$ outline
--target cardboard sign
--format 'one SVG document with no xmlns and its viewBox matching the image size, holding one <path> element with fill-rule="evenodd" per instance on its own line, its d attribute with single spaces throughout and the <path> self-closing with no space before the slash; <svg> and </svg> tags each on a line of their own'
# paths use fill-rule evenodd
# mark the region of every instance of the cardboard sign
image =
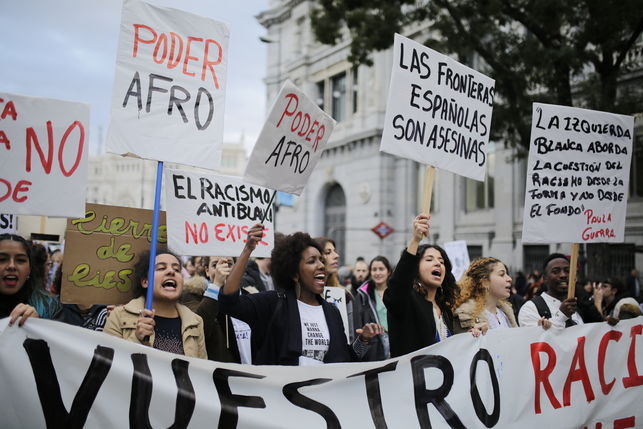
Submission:
<svg viewBox="0 0 643 429">
<path fill-rule="evenodd" d="M 85 197 L 87 177 L 87 164 L 89 140 L 89 105 L 53 99 L 28 97 L 0 92 L 0 213 L 68 217 L 83 216 L 85 207 Z"/>
<path fill-rule="evenodd" d="M 406 37 L 395 33 L 393 64 L 382 139 L 380 150 L 389 153 L 447 170 L 480 181 L 485 179 L 487 152 L 495 88 L 494 80 Z"/>
<path fill-rule="evenodd" d="M 264 224 L 264 236 L 252 254 L 256 257 L 269 257 L 274 246 L 274 237 L 273 208 L 268 206 L 273 191 L 257 186 L 248 184 L 235 177 L 207 175 L 199 173 L 176 170 L 168 170 L 166 174 L 166 195 L 169 248 L 180 254 L 202 256 L 238 256 L 244 248 L 248 230 L 260 221 L 267 209 L 268 212 Z"/>
<path fill-rule="evenodd" d="M 141 252 L 150 249 L 153 211 L 147 210 L 92 204 L 87 204 L 87 211 L 84 218 L 72 219 L 68 220 L 65 238 L 65 253 L 63 267 L 61 299 L 63 303 L 90 304 L 124 304 L 133 298 L 134 267 Z M 159 220 L 158 239 L 159 246 L 163 246 L 167 241 L 165 222 L 165 213 L 161 211 Z"/>
<path fill-rule="evenodd" d="M 571 107 L 534 103 L 524 209 L 522 243 L 562 243 L 623 242 L 633 138 L 633 117 Z"/>
<path fill-rule="evenodd" d="M 580 428 L 640 428 L 643 417 L 641 402 L 641 335 L 643 317 L 629 320 L 621 320 L 614 328 L 605 323 L 591 323 L 566 329 L 519 328 L 491 330 L 479 339 L 466 334 L 455 335 L 428 348 L 382 362 L 362 362 L 321 365 L 315 367 L 244 365 L 181 356 L 83 328 L 41 319 L 30 319 L 21 327 L 8 325 L 9 318 L 0 320 L 0 412 L 3 428 L 57 428 L 66 412 L 79 427 L 98 428 L 158 427 L 207 428 L 255 428 L 278 427 L 283 429 L 348 428 L 485 428 L 505 429 Z"/>
<path fill-rule="evenodd" d="M 346 337 L 348 342 L 350 343 L 350 333 L 349 328 L 347 307 L 346 300 L 346 291 L 339 287 L 333 287 L 325 286 L 324 291 L 323 298 L 328 302 L 336 305 L 340 313 L 344 327 Z M 356 328 L 361 328 L 361 326 Z"/>
<path fill-rule="evenodd" d="M 134 155 L 143 158 L 215 169 L 219 168 L 223 131 L 224 102 L 227 74 L 229 30 L 226 24 L 178 10 L 153 6 L 137 0 L 124 0 L 112 101 L 111 119 L 107 139 L 107 150 L 114 153 Z"/>
<path fill-rule="evenodd" d="M 446 242 L 444 244 L 444 249 L 450 259 L 452 266 L 452 273 L 458 282 L 470 264 L 470 260 L 467 247 L 466 241 L 462 240 L 458 241 Z"/>
<path fill-rule="evenodd" d="M 0 214 L 0 234 L 16 234 L 17 228 L 17 216 L 10 214 Z"/>
<path fill-rule="evenodd" d="M 244 181 L 296 195 L 301 194 L 327 143 L 336 123 L 331 117 L 324 112 L 297 87 L 291 82 L 287 80 L 277 96 L 252 152 L 244 174 Z"/>
</svg>

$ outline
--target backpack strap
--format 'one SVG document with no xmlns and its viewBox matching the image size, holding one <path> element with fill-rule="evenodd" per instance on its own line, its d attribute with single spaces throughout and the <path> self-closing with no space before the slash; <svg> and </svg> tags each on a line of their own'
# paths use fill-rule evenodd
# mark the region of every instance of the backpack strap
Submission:
<svg viewBox="0 0 643 429">
<path fill-rule="evenodd" d="M 541 295 L 537 295 L 532 298 L 532 301 L 536 307 L 537 310 L 540 316 L 549 319 L 552 317 L 549 309 L 544 299 Z"/>
</svg>

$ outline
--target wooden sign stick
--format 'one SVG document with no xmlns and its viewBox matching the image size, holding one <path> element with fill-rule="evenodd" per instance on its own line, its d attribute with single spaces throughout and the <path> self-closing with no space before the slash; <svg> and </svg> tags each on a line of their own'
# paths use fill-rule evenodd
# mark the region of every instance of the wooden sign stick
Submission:
<svg viewBox="0 0 643 429">
<path fill-rule="evenodd" d="M 432 166 L 427 166 L 425 176 L 423 193 L 422 214 L 429 215 L 431 206 L 432 191 L 436 167 Z"/>
<path fill-rule="evenodd" d="M 569 281 L 568 286 L 568 298 L 573 298 L 575 295 L 575 290 L 577 271 L 577 265 L 579 249 L 579 243 L 573 243 L 571 250 L 570 267 L 570 271 L 568 281 Z"/>
</svg>

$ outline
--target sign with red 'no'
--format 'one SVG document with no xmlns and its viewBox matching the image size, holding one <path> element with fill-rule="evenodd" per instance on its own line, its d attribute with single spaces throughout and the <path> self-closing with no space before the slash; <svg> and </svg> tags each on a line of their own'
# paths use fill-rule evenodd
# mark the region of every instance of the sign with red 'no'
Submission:
<svg viewBox="0 0 643 429">
<path fill-rule="evenodd" d="M 372 228 L 371 229 L 380 239 L 384 239 L 390 235 L 394 232 L 394 230 L 391 226 L 384 222 L 380 222 L 379 224 Z"/>
<path fill-rule="evenodd" d="M 30 97 L 0 92 L 0 213 L 12 214 L 72 217 L 83 216 L 85 212 L 85 194 L 86 190 L 90 108 L 87 104 L 51 99 Z"/>
</svg>

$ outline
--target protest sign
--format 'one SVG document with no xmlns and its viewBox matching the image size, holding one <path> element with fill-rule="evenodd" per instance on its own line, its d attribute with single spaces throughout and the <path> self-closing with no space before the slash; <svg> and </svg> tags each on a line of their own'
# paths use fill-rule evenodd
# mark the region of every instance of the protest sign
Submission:
<svg viewBox="0 0 643 429">
<path fill-rule="evenodd" d="M 524 208 L 522 243 L 566 243 L 623 242 L 633 135 L 633 117 L 571 107 L 534 103 Z"/>
<path fill-rule="evenodd" d="M 83 216 L 85 207 L 85 197 L 87 177 L 87 165 L 89 138 L 89 106 L 85 104 L 53 99 L 29 97 L 0 92 L 0 212 L 4 213 L 66 217 Z"/>
<path fill-rule="evenodd" d="M 224 99 L 227 74 L 229 30 L 226 24 L 178 10 L 153 6 L 137 0 L 124 0 L 117 56 L 115 82 L 113 87 L 111 117 L 107 140 L 107 151 L 119 154 L 131 154 L 143 158 L 215 169 L 219 167 L 223 132 Z"/>
<path fill-rule="evenodd" d="M 0 214 L 0 234 L 15 234 L 17 230 L 17 216 L 10 214 Z"/>
<path fill-rule="evenodd" d="M 487 150 L 495 89 L 495 81 L 479 72 L 463 65 L 452 59 L 401 35 L 395 33 L 393 64 L 384 125 L 380 150 L 392 154 L 453 172 L 480 181 L 484 180 L 486 168 Z"/>
<path fill-rule="evenodd" d="M 134 267 L 141 252 L 150 249 L 152 230 L 152 210 L 147 210 L 92 204 L 87 204 L 86 217 L 68 220 L 65 238 L 65 253 L 63 266 L 61 299 L 63 303 L 92 304 L 124 304 L 133 298 Z M 165 213 L 161 211 L 161 225 L 158 229 L 158 243 L 162 246 L 167 242 L 165 222 Z"/>
<path fill-rule="evenodd" d="M 466 241 L 462 240 L 457 241 L 447 242 L 444 243 L 444 248 L 452 264 L 452 273 L 458 282 L 470 264 L 470 260 L 467 247 Z"/>
<path fill-rule="evenodd" d="M 269 257 L 274 246 L 274 237 L 273 208 L 268 203 L 273 193 L 265 188 L 245 183 L 239 178 L 228 176 L 219 176 L 176 170 L 167 170 L 166 179 L 166 195 L 169 247 L 178 254 L 202 256 L 238 256 L 244 248 L 248 230 L 254 225 L 261 222 L 262 216 L 267 215 L 264 224 L 264 235 L 254 251 L 252 256 L 261 257 Z"/>
<path fill-rule="evenodd" d="M 313 170 L 318 162 L 336 123 L 331 117 L 324 112 L 297 87 L 287 79 L 279 92 L 258 138 L 245 170 L 244 181 L 292 194 L 300 195 Z"/>
<path fill-rule="evenodd" d="M 332 287 L 326 286 L 324 288 L 324 292 L 323 296 L 326 301 L 335 305 L 338 309 L 341 316 L 344 327 L 346 338 L 350 343 L 350 332 L 349 328 L 347 307 L 346 300 L 346 291 L 339 287 Z M 362 328 L 361 327 L 354 327 L 356 328 Z"/>
<path fill-rule="evenodd" d="M 4 428 L 61 427 L 91 427 L 264 428 L 268 427 L 291 428 L 484 428 L 636 428 L 643 424 L 643 409 L 640 405 L 643 382 L 643 355 L 640 348 L 643 318 L 621 321 L 614 328 L 603 322 L 546 331 L 539 327 L 491 330 L 479 339 L 467 334 L 455 335 L 437 344 L 402 357 L 380 362 L 323 365 L 315 367 L 255 366 L 209 361 L 168 353 L 101 333 L 48 320 L 29 319 L 23 327 L 8 327 L 8 318 L 0 320 L 0 410 Z"/>
</svg>

